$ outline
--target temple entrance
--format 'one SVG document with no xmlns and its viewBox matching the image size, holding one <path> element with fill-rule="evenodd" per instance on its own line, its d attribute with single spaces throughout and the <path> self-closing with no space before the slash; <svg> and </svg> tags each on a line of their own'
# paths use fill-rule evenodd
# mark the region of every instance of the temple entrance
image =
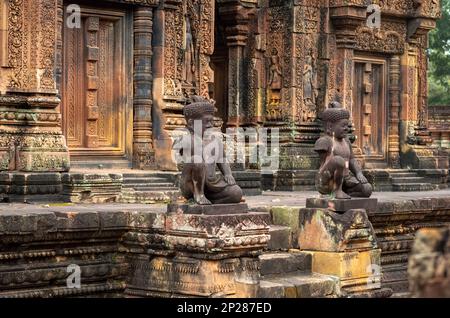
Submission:
<svg viewBox="0 0 450 318">
<path fill-rule="evenodd" d="M 365 58 L 355 58 L 354 64 L 353 103 L 352 114 L 353 122 L 355 129 L 355 133 L 358 138 L 355 143 L 359 149 L 361 154 L 365 159 L 367 168 L 383 167 L 387 165 L 387 112 L 386 108 L 387 102 L 387 68 L 385 59 Z"/>
<path fill-rule="evenodd" d="M 131 49 L 130 38 L 127 34 L 131 34 L 127 12 L 122 9 L 99 9 L 87 7 L 82 7 L 81 14 L 81 23 L 79 27 L 72 27 L 64 22 L 63 39 L 62 113 L 63 121 L 63 129 L 72 158 L 76 160 L 103 159 L 125 160 L 130 157 L 131 152 L 132 124 L 132 103 L 129 95 L 132 90 L 132 82 L 130 74 Z"/>
</svg>

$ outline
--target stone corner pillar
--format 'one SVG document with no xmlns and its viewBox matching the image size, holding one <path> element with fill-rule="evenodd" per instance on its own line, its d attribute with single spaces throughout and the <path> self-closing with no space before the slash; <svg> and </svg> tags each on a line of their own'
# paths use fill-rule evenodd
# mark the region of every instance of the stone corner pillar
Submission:
<svg viewBox="0 0 450 318">
<path fill-rule="evenodd" d="M 60 100 L 57 93 L 55 79 L 55 62 L 58 26 L 60 22 L 58 18 L 58 5 L 56 0 L 45 0 L 27 1 L 11 1 L 2 9 L 7 10 L 8 21 L 6 26 L 8 30 L 6 42 L 7 46 L 7 61 L 2 60 L 1 70 L 2 78 L 0 100 L 0 171 L 47 172 L 57 172 L 68 171 L 70 166 L 69 152 L 61 128 Z"/>
</svg>

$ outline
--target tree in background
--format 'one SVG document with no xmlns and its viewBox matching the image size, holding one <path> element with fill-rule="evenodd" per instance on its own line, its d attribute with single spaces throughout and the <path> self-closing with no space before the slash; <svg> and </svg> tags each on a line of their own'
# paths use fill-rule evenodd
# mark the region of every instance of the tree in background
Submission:
<svg viewBox="0 0 450 318">
<path fill-rule="evenodd" d="M 450 0 L 441 0 L 442 12 L 442 18 L 437 21 L 437 27 L 430 34 L 430 59 L 428 76 L 429 78 L 429 105 L 450 105 L 450 26 Z"/>
</svg>

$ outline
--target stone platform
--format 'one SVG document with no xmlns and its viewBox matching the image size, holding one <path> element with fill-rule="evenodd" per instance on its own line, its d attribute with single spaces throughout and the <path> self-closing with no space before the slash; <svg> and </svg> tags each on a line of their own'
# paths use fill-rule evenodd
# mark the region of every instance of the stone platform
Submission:
<svg viewBox="0 0 450 318">
<path fill-rule="evenodd" d="M 20 204 L 6 203 L 0 204 L 0 296 L 13 297 L 57 297 L 90 295 L 129 296 L 199 296 L 204 297 L 241 295 L 235 287 L 238 281 L 245 282 L 254 281 L 258 275 L 258 256 L 266 250 L 276 254 L 269 259 L 276 266 L 287 257 L 276 256 L 281 252 L 298 251 L 298 233 L 301 211 L 306 205 L 306 198 L 319 197 L 316 192 L 266 192 L 256 197 L 247 197 L 248 212 L 227 215 L 185 214 L 177 210 L 167 214 L 167 205 L 125 204 L 115 203 L 93 204 Z M 377 208 L 367 214 L 376 234 L 377 244 L 381 250 L 382 286 L 392 288 L 397 294 L 408 291 L 407 263 L 416 231 L 424 227 L 441 227 L 450 225 L 450 189 L 431 192 L 387 193 L 375 193 L 374 198 L 378 199 Z M 285 275 L 273 279 L 266 275 L 263 290 L 252 295 L 274 296 L 273 291 L 286 298 L 293 290 L 284 278 L 290 275 L 297 278 L 297 297 L 304 297 L 303 287 L 307 289 L 314 285 L 324 292 L 313 294 L 332 297 L 339 294 L 328 277 L 319 277 L 304 272 L 312 269 L 308 264 L 300 266 L 298 270 L 293 269 L 276 275 Z M 80 290 L 66 289 L 67 267 L 71 264 L 80 264 L 83 274 L 84 287 Z M 209 277 L 216 277 L 218 283 L 202 286 L 202 282 Z M 156 283 L 151 286 L 146 285 L 147 277 Z M 166 280 L 180 285 L 166 285 Z M 247 286 L 240 289 L 247 290 L 251 287 Z"/>
</svg>

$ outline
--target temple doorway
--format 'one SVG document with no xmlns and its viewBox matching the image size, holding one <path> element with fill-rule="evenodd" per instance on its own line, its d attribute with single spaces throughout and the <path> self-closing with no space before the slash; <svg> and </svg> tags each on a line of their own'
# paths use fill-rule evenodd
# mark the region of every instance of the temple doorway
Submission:
<svg viewBox="0 0 450 318">
<path fill-rule="evenodd" d="M 112 7 L 106 8 L 95 8 L 86 6 L 81 8 L 81 19 L 79 27 L 71 27 L 64 22 L 63 37 L 62 109 L 63 129 L 73 162 L 91 160 L 100 163 L 105 160 L 127 161 L 131 154 L 132 122 L 132 100 L 129 95 L 132 90 L 132 82 L 130 73 L 132 65 L 132 47 L 130 39 L 131 29 L 129 23 L 130 19 L 125 9 Z M 67 16 L 67 10 L 63 10 Z"/>
<path fill-rule="evenodd" d="M 359 57 L 354 60 L 353 106 L 352 111 L 353 124 L 355 129 L 355 133 L 358 137 L 355 143 L 360 153 L 364 158 L 368 168 L 385 167 L 387 164 L 387 94 L 387 64 L 385 59 Z"/>
</svg>

